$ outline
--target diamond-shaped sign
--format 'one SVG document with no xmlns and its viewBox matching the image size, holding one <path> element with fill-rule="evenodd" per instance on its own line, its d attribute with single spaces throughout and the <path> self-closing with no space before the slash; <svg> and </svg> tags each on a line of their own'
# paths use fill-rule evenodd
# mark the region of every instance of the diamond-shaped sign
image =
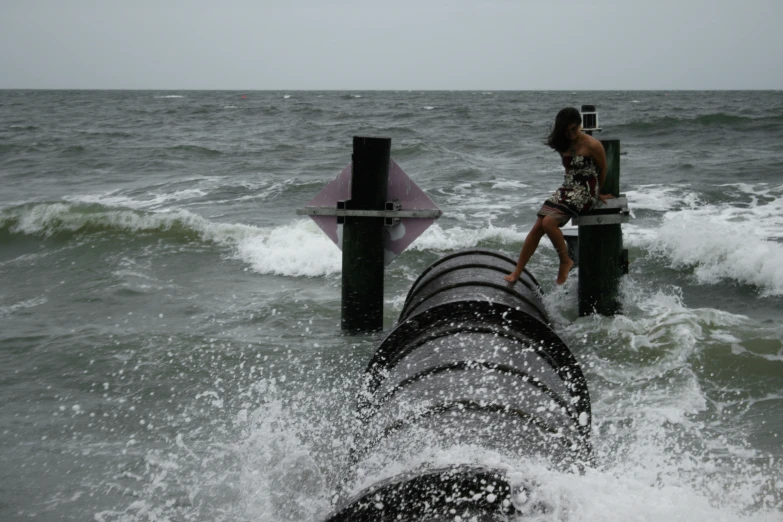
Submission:
<svg viewBox="0 0 783 522">
<path fill-rule="evenodd" d="M 437 206 L 407 175 L 394 160 L 390 160 L 387 193 L 387 201 L 399 200 L 402 210 L 439 210 Z M 385 264 L 388 265 L 434 222 L 436 218 L 401 218 L 398 223 L 390 227 L 384 227 Z M 351 193 L 351 164 L 349 164 L 336 179 L 327 184 L 325 188 L 308 203 L 306 207 L 336 208 L 337 202 L 350 199 Z M 326 216 L 310 215 L 316 224 L 327 234 L 338 247 L 342 250 L 342 225 L 338 225 L 336 216 Z"/>
</svg>

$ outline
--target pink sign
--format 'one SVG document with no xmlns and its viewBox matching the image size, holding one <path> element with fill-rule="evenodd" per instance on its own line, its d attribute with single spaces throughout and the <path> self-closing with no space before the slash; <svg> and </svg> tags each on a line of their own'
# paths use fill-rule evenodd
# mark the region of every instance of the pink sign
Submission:
<svg viewBox="0 0 783 522">
<path fill-rule="evenodd" d="M 390 160 L 387 194 L 387 201 L 399 200 L 402 210 L 438 210 L 437 206 L 407 175 L 394 161 Z M 393 226 L 384 228 L 385 265 L 388 265 L 434 222 L 436 218 L 401 218 L 399 222 Z M 335 208 L 338 201 L 350 199 L 351 173 L 350 163 L 336 179 L 327 184 L 325 188 L 306 205 L 310 207 L 318 207 Z M 342 249 L 342 225 L 337 225 L 337 216 L 310 216 L 335 244 Z"/>
</svg>

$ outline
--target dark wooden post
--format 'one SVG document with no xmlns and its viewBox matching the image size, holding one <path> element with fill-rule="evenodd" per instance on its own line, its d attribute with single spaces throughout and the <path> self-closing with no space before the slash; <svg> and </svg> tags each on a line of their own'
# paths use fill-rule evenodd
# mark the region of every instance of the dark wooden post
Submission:
<svg viewBox="0 0 783 522">
<path fill-rule="evenodd" d="M 384 264 L 384 217 L 358 217 L 346 216 L 343 227 L 342 252 L 342 329 L 350 332 L 363 331 L 378 331 L 383 329 Z M 353 148 L 351 182 L 351 199 L 346 202 L 346 210 L 370 210 L 383 211 L 386 205 L 391 142 L 390 138 L 355 137 L 353 139 Z"/>
<path fill-rule="evenodd" d="M 622 232 L 620 223 L 599 225 L 579 226 L 579 244 L 578 287 L 579 315 L 583 316 L 595 313 L 603 315 L 612 315 L 620 312 L 619 294 L 619 283 L 623 270 L 622 258 L 623 254 Z M 607 173 L 604 185 L 601 189 L 602 193 L 611 194 L 616 197 L 620 196 L 619 188 L 620 166 L 620 140 L 601 140 L 607 155 Z"/>
</svg>

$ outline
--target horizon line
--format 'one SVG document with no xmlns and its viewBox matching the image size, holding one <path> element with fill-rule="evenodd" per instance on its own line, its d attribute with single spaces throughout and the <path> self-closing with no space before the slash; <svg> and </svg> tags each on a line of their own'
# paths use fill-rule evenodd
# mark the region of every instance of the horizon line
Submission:
<svg viewBox="0 0 783 522">
<path fill-rule="evenodd" d="M 777 88 L 670 88 L 632 89 L 528 89 L 493 89 L 489 88 L 457 89 L 428 88 L 416 89 L 403 88 L 365 89 L 351 88 L 343 89 L 333 88 L 319 89 L 315 88 L 311 89 L 261 88 L 244 89 L 230 88 L 129 88 L 115 87 L 111 88 L 91 87 L 0 87 L 0 91 L 189 91 L 193 92 L 208 91 L 251 92 L 705 92 L 779 92 L 783 89 Z"/>
</svg>

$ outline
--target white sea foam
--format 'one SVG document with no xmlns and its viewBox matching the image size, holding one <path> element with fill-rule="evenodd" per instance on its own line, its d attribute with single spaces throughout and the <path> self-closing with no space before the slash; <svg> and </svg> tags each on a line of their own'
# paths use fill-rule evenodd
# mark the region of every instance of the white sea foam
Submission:
<svg viewBox="0 0 783 522">
<path fill-rule="evenodd" d="M 722 345 L 735 339 L 734 333 L 756 327 L 750 318 L 710 308 L 691 309 L 686 306 L 677 288 L 650 290 L 626 279 L 623 289 L 624 315 L 613 317 L 596 316 L 562 322 L 560 331 L 587 370 L 591 388 L 593 419 L 593 441 L 600 467 L 582 476 L 553 474 L 542 482 L 556 485 L 569 484 L 561 498 L 567 504 L 553 503 L 553 507 L 577 508 L 581 518 L 589 520 L 666 520 L 673 515 L 675 519 L 774 520 L 783 506 L 780 496 L 770 495 L 769 476 L 760 471 L 753 452 L 740 435 L 727 441 L 721 429 L 707 425 L 699 418 L 708 408 L 710 401 L 696 374 L 695 363 L 711 345 Z M 557 310 L 564 300 L 573 309 L 575 296 L 573 292 L 546 295 L 547 311 Z M 627 505 L 617 490 L 633 499 Z M 658 501 L 676 509 L 654 507 Z M 758 510 L 760 498 L 762 504 L 767 510 Z"/>
<path fill-rule="evenodd" d="M 183 98 L 186 96 L 180 95 L 158 95 L 160 96 L 155 96 L 155 98 L 162 99 L 172 99 Z"/>
<path fill-rule="evenodd" d="M 493 190 L 500 189 L 520 189 L 529 188 L 530 186 L 522 181 L 516 180 L 498 180 L 493 183 L 492 188 Z"/>
<path fill-rule="evenodd" d="M 623 242 L 626 247 L 631 247 L 648 248 L 657 239 L 658 235 L 657 229 L 640 226 L 631 221 L 632 222 L 622 225 Z"/>
<path fill-rule="evenodd" d="M 663 212 L 683 208 L 695 208 L 699 203 L 699 199 L 697 193 L 691 190 L 688 185 L 671 186 L 651 185 L 638 185 L 635 190 L 629 190 L 625 192 L 628 199 L 629 205 L 632 209 L 643 209 Z"/>
<path fill-rule="evenodd" d="M 240 241 L 237 247 L 237 257 L 251 265 L 254 271 L 265 274 L 314 277 L 340 273 L 342 268 L 341 253 L 337 246 L 310 220 L 301 220 L 288 225 L 276 227 Z"/>
<path fill-rule="evenodd" d="M 201 189 L 193 188 L 168 193 L 152 192 L 141 198 L 133 198 L 113 192 L 106 194 L 99 194 L 68 196 L 64 196 L 63 200 L 71 202 L 105 205 L 111 207 L 125 207 L 135 209 L 153 209 L 168 203 L 200 198 L 206 196 L 207 192 Z"/>
<path fill-rule="evenodd" d="M 714 339 L 720 342 L 727 343 L 739 343 L 741 340 L 729 333 L 721 330 L 711 332 L 710 336 Z"/>
<path fill-rule="evenodd" d="M 191 188 L 166 192 L 167 186 L 157 187 L 142 195 L 138 194 L 131 196 L 122 193 L 118 190 L 100 193 L 64 196 L 63 201 L 79 203 L 96 204 L 112 207 L 122 207 L 134 209 L 151 209 L 156 210 L 168 204 L 182 202 L 186 205 L 193 200 L 201 200 L 215 191 L 224 191 L 228 189 L 239 188 L 251 193 L 246 195 L 223 200 L 209 199 L 208 204 L 213 205 L 249 200 L 266 200 L 278 197 L 283 191 L 303 183 L 300 179 L 290 178 L 278 181 L 273 179 L 234 179 L 221 176 L 199 176 L 191 178 L 180 179 L 171 183 L 175 186 L 181 186 L 187 183 Z M 18 206 L 27 202 L 19 201 L 8 206 Z"/>
<path fill-rule="evenodd" d="M 473 464 L 504 472 L 515 491 L 525 487 L 527 495 L 516 507 L 541 522 L 570 521 L 575 513 L 580 520 L 660 522 L 700 520 L 770 522 L 779 518 L 780 500 L 764 495 L 770 474 L 752 475 L 750 470 L 740 467 L 725 469 L 709 458 L 690 451 L 684 444 L 673 442 L 667 437 L 664 425 L 652 418 L 650 423 L 638 411 L 639 404 L 630 399 L 622 414 L 636 434 L 630 437 L 619 430 L 595 431 L 593 437 L 600 453 L 597 467 L 588 467 L 583 474 L 554 471 L 543 462 L 505 455 L 472 444 L 446 447 L 426 446 L 415 454 L 382 455 L 362 463 L 367 465 L 343 493 L 347 498 L 378 482 L 424 466 L 435 469 L 458 464 Z M 255 414 L 243 450 L 245 454 L 241 481 L 246 517 L 272 521 L 285 519 L 292 509 L 303 519 L 318 514 L 323 518 L 328 510 L 329 485 L 327 475 L 337 463 L 327 461 L 314 443 L 305 441 L 313 432 L 322 433 L 325 427 L 313 423 L 308 416 L 296 413 L 273 400 Z M 315 397 L 302 396 L 296 407 L 319 400 Z M 617 425 L 620 419 L 613 418 L 606 421 L 607 426 Z M 352 444 L 349 440 L 332 442 L 340 446 Z M 756 498 L 767 498 L 758 507 Z M 700 402 L 692 410 L 703 408 Z"/>
<path fill-rule="evenodd" d="M 407 294 L 400 294 L 390 298 L 383 300 L 388 307 L 396 312 L 400 312 L 402 309 L 406 299 Z"/>
<path fill-rule="evenodd" d="M 591 387 L 593 402 L 593 439 L 597 464 L 581 473 L 554 472 L 546 463 L 508 455 L 473 445 L 440 447 L 424 444 L 422 452 L 381 455 L 342 490 L 346 497 L 382 480 L 426 465 L 438 468 L 458 464 L 474 464 L 503 471 L 515 489 L 526 486 L 528 499 L 517 506 L 538 522 L 559 522 L 573 520 L 662 522 L 700 520 L 767 522 L 779 520 L 783 500 L 774 494 L 774 482 L 779 479 L 779 463 L 770 459 L 769 465 L 758 466 L 739 443 L 725 442 L 691 416 L 704 410 L 704 394 L 690 376 L 639 392 L 639 388 L 653 373 L 639 376 L 628 371 L 618 387 Z M 279 522 L 286 520 L 324 520 L 328 514 L 335 487 L 355 468 L 350 459 L 355 433 L 353 413 L 356 385 L 319 367 L 312 372 L 289 373 L 290 388 L 282 392 L 273 377 L 256 378 L 232 402 L 231 393 L 218 393 L 210 386 L 194 394 L 193 410 L 210 409 L 222 413 L 205 418 L 206 427 L 178 425 L 179 432 L 164 448 L 148 450 L 126 498 L 127 507 L 98 513 L 94 518 L 105 521 L 180 520 L 203 518 Z M 666 323 L 665 307 L 674 304 L 669 296 L 641 294 L 638 301 L 649 302 L 650 310 L 639 315 L 644 319 Z M 308 368 L 295 358 L 283 361 L 286 366 Z M 714 456 L 707 447 L 712 446 L 724 452 Z M 718 323 L 735 320 L 730 317 L 718 317 Z M 627 360 L 614 362 L 617 367 L 627 364 Z M 666 328 L 676 329 L 677 319 Z M 275 365 L 265 363 L 262 372 Z M 772 394 L 759 400 L 775 400 Z M 597 319 L 611 325 L 612 319 Z M 726 455 L 737 457 L 727 462 Z"/>
<path fill-rule="evenodd" d="M 25 309 L 33 308 L 41 305 L 47 303 L 47 300 L 44 296 L 25 300 L 7 306 L 0 306 L 0 317 L 8 316 Z M 3 297 L 0 294 L 0 301 Z"/>
<path fill-rule="evenodd" d="M 478 246 L 483 241 L 491 239 L 507 242 L 516 242 L 523 241 L 526 234 L 512 229 L 502 228 L 497 228 L 491 225 L 480 229 L 469 229 L 458 227 L 444 229 L 436 223 L 431 226 L 409 247 L 416 250 L 431 250 L 441 252 Z"/>
<path fill-rule="evenodd" d="M 783 295 L 783 244 L 772 240 L 783 236 L 783 200 L 779 198 L 773 203 L 745 208 L 722 206 L 709 206 L 669 213 L 664 216 L 664 222 L 651 246 L 653 250 L 664 254 L 670 258 L 673 268 L 694 267 L 694 277 L 703 284 L 714 284 L 726 279 L 757 286 L 763 295 Z"/>
<path fill-rule="evenodd" d="M 745 316 L 711 308 L 690 308 L 684 304 L 680 289 L 675 287 L 651 290 L 644 288 L 631 279 L 625 279 L 621 288 L 621 302 L 626 313 L 609 318 L 593 316 L 576 321 L 562 316 L 562 310 L 575 308 L 577 276 L 567 282 L 572 288 L 558 289 L 545 295 L 544 301 L 549 313 L 568 337 L 581 340 L 588 335 L 600 335 L 612 340 L 625 353 L 635 353 L 639 359 L 654 357 L 656 363 L 639 368 L 635 365 L 601 365 L 597 371 L 608 381 L 618 383 L 641 378 L 652 378 L 687 367 L 689 358 L 701 351 L 710 337 L 709 332 L 714 329 L 741 328 L 749 323 L 749 319 Z"/>
<path fill-rule="evenodd" d="M 632 207 L 664 212 L 660 228 L 646 228 L 632 223 L 624 226 L 624 241 L 630 246 L 645 248 L 670 260 L 670 266 L 675 269 L 692 268 L 696 280 L 703 284 L 715 284 L 727 279 L 758 287 L 762 296 L 783 295 L 783 186 L 731 184 L 736 190 L 738 203 L 706 204 L 699 200 L 698 196 L 684 187 L 670 188 L 647 186 L 627 193 Z"/>
<path fill-rule="evenodd" d="M 775 198 L 779 198 L 783 193 L 783 185 L 776 186 L 765 183 L 754 184 L 740 183 L 735 183 L 731 184 L 722 184 L 721 187 L 736 187 L 737 190 L 743 193 L 760 196 L 767 196 Z"/>
<path fill-rule="evenodd" d="M 432 110 L 436 108 L 433 106 L 424 106 L 423 109 L 426 110 Z"/>
</svg>

